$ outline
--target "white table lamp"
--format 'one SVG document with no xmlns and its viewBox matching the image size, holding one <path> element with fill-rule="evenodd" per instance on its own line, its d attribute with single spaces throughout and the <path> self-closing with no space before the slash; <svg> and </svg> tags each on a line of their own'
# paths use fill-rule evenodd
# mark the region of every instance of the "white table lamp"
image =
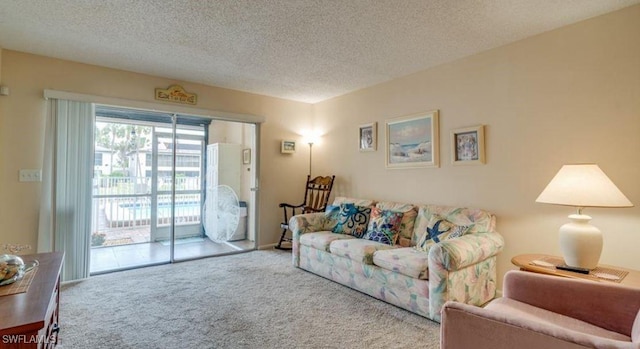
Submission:
<svg viewBox="0 0 640 349">
<path fill-rule="evenodd" d="M 599 229 L 589 223 L 592 218 L 581 213 L 584 207 L 632 207 L 633 205 L 626 197 L 596 164 L 578 164 L 576 165 L 564 165 L 539 196 L 535 202 L 571 206 L 577 207 L 577 214 L 568 215 L 571 222 L 564 225 L 559 229 L 560 248 L 566 264 L 571 267 L 585 268 L 591 270 L 597 266 L 602 249 L 603 241 L 602 234 Z"/>
</svg>

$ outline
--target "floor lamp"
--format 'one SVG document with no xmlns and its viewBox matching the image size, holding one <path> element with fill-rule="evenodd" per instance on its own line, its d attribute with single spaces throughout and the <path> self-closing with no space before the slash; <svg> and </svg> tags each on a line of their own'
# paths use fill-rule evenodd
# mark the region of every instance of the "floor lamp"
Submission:
<svg viewBox="0 0 640 349">
<path fill-rule="evenodd" d="M 309 177 L 311 177 L 312 171 L 312 148 L 314 143 L 310 141 L 311 142 L 308 142 L 310 148 L 309 153 Z"/>
</svg>

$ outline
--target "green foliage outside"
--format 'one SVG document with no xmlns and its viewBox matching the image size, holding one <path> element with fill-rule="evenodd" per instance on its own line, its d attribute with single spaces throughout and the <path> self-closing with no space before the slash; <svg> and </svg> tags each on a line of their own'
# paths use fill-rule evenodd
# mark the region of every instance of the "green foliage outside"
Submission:
<svg viewBox="0 0 640 349">
<path fill-rule="evenodd" d="M 111 161 L 110 168 L 120 167 L 122 176 L 128 172 L 129 164 L 129 155 L 130 155 L 146 147 L 150 147 L 152 127 L 118 123 L 104 122 L 97 122 L 95 130 L 95 144 L 114 151 L 115 156 L 111 157 Z"/>
<path fill-rule="evenodd" d="M 94 247 L 102 246 L 104 244 L 105 240 L 106 234 L 100 233 L 93 233 L 91 236 L 91 246 Z"/>
<path fill-rule="evenodd" d="M 98 176 L 97 195 L 122 195 L 147 192 L 151 187 L 150 178 L 145 178 L 145 173 L 139 162 L 134 163 L 135 167 L 132 172 L 130 165 L 131 159 L 139 159 L 138 151 L 151 148 L 152 136 L 152 127 L 112 122 L 98 121 L 95 128 L 95 145 L 110 150 L 114 156 L 109 157 L 110 161 L 109 166 L 111 170 L 110 174 Z M 192 190 L 200 187 L 199 180 L 187 177 L 184 173 L 176 173 L 176 190 Z M 171 190 L 171 179 L 161 178 L 158 183 L 158 190 L 165 191 Z M 137 178 L 138 183 L 131 182 Z"/>
</svg>

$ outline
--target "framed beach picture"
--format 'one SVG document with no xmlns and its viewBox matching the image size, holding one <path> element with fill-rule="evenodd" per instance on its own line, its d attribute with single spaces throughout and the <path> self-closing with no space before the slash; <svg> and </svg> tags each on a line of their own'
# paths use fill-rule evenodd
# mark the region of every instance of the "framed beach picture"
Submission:
<svg viewBox="0 0 640 349">
<path fill-rule="evenodd" d="M 376 151 L 377 147 L 377 123 L 376 122 L 372 123 L 366 124 L 359 126 L 359 149 L 361 152 Z"/>
<path fill-rule="evenodd" d="M 391 169 L 396 168 L 439 167 L 439 135 L 438 110 L 401 117 L 390 120 L 386 122 L 386 167 Z"/>
<path fill-rule="evenodd" d="M 281 143 L 281 153 L 295 153 L 296 149 L 296 143 L 295 141 L 287 140 L 283 140 Z"/>
<path fill-rule="evenodd" d="M 451 131 L 451 144 L 452 164 L 457 165 L 476 165 L 485 163 L 484 134 L 484 126 L 482 125 L 477 126 L 457 129 Z"/>
</svg>

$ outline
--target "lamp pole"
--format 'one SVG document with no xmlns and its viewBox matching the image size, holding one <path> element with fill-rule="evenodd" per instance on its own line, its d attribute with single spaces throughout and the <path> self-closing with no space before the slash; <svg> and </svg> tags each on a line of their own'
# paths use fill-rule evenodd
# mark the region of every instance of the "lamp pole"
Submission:
<svg viewBox="0 0 640 349">
<path fill-rule="evenodd" d="M 312 170 L 312 150 L 313 142 L 309 142 L 310 151 L 309 156 L 309 175 L 311 178 Z"/>
</svg>

